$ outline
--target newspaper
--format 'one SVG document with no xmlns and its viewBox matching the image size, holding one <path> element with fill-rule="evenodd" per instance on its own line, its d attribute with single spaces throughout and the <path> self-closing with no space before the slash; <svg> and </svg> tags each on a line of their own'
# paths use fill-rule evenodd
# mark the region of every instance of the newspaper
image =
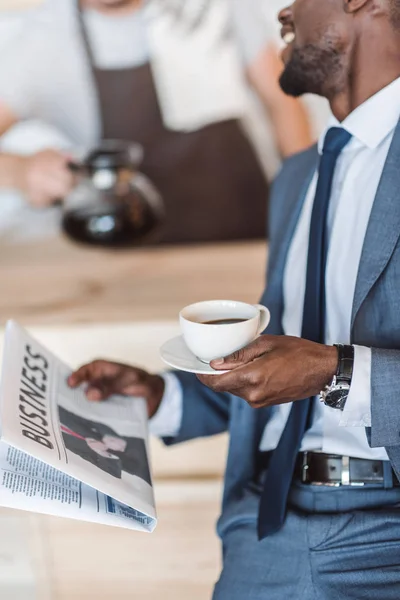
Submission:
<svg viewBox="0 0 400 600">
<path fill-rule="evenodd" d="M 148 423 L 145 399 L 114 396 L 105 402 L 89 403 L 82 388 L 71 390 L 67 384 L 67 378 L 72 370 L 45 348 L 14 321 L 8 321 L 6 331 L 0 394 L 0 506 L 32 511 L 149 532 L 154 530 L 157 520 L 148 456 Z"/>
</svg>

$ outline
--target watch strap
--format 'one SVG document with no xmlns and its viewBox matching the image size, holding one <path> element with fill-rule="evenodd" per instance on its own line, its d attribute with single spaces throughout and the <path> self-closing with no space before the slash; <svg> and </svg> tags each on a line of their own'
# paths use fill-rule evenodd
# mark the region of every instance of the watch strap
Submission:
<svg viewBox="0 0 400 600">
<path fill-rule="evenodd" d="M 334 344 L 338 351 L 338 366 L 336 374 L 336 378 L 338 383 L 343 381 L 350 384 L 352 379 L 354 364 L 354 346 L 350 345 Z"/>
</svg>

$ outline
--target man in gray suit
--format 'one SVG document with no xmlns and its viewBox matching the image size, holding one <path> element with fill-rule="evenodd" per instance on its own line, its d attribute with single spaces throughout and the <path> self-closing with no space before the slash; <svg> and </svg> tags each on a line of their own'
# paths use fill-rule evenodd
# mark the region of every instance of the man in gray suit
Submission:
<svg viewBox="0 0 400 600">
<path fill-rule="evenodd" d="M 285 42 L 282 89 L 295 96 L 310 92 L 327 97 L 334 116 L 317 146 L 288 160 L 275 182 L 271 202 L 268 283 L 262 302 L 271 310 L 271 322 L 265 335 L 243 350 L 213 363 L 215 369 L 229 370 L 226 374 L 198 379 L 187 374 L 150 375 L 135 368 L 100 361 L 84 367 L 71 376 L 70 385 L 88 382 L 88 397 L 98 401 L 113 392 L 147 396 L 152 430 L 171 444 L 228 430 L 231 436 L 222 513 L 217 529 L 223 541 L 224 567 L 214 594 L 215 600 L 280 600 L 289 597 L 304 600 L 354 599 L 395 600 L 400 594 L 400 407 L 398 390 L 400 373 L 400 0 L 297 0 L 279 15 Z"/>
</svg>

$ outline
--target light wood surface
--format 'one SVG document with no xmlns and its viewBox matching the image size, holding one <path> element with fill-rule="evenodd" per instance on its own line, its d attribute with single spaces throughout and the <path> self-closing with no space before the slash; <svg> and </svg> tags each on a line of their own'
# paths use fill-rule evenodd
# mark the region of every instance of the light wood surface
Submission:
<svg viewBox="0 0 400 600">
<path fill-rule="evenodd" d="M 110 252 L 81 248 L 61 238 L 31 245 L 0 247 L 0 278 L 2 291 L 0 297 L 0 323 L 11 317 L 25 324 L 66 324 L 177 319 L 178 312 L 184 306 L 196 301 L 223 298 L 242 300 L 248 302 L 257 302 L 263 288 L 266 257 L 265 244 L 261 242 L 172 248 L 161 247 L 131 251 Z"/>
<path fill-rule="evenodd" d="M 185 305 L 202 299 L 229 298 L 257 303 L 263 286 L 266 252 L 263 243 L 217 245 L 200 247 L 160 248 L 113 253 L 86 249 L 58 239 L 34 245 L 0 247 L 0 325 L 12 317 L 30 328 L 33 334 L 73 367 L 98 356 L 138 364 L 153 370 L 163 368 L 159 355 L 159 345 L 178 332 L 178 311 Z M 8 510 L 0 510 L 0 539 L 12 536 L 15 543 L 0 548 L 0 596 L 2 600 L 112 600 L 119 599 L 152 600 L 208 600 L 220 567 L 220 547 L 214 531 L 220 505 L 222 478 L 227 446 L 226 435 L 213 439 L 193 442 L 167 450 L 156 440 L 152 440 L 151 449 L 159 523 L 154 535 L 138 534 L 118 529 Z M 2 568 L 2 561 L 11 568 Z"/>
</svg>

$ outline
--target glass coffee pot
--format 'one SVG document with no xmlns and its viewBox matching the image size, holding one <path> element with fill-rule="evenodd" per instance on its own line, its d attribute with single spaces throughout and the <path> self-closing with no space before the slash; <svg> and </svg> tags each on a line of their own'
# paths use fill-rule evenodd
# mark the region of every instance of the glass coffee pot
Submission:
<svg viewBox="0 0 400 600">
<path fill-rule="evenodd" d="M 148 178 L 137 170 L 144 154 L 141 145 L 112 140 L 108 140 L 101 143 L 100 147 L 90 152 L 81 163 L 71 162 L 68 167 L 76 174 L 77 184 L 64 201 L 63 228 L 67 235 L 79 242 L 110 247 L 128 247 L 142 244 L 156 240 L 158 232 L 161 228 L 164 217 L 164 204 L 158 191 Z"/>
</svg>

